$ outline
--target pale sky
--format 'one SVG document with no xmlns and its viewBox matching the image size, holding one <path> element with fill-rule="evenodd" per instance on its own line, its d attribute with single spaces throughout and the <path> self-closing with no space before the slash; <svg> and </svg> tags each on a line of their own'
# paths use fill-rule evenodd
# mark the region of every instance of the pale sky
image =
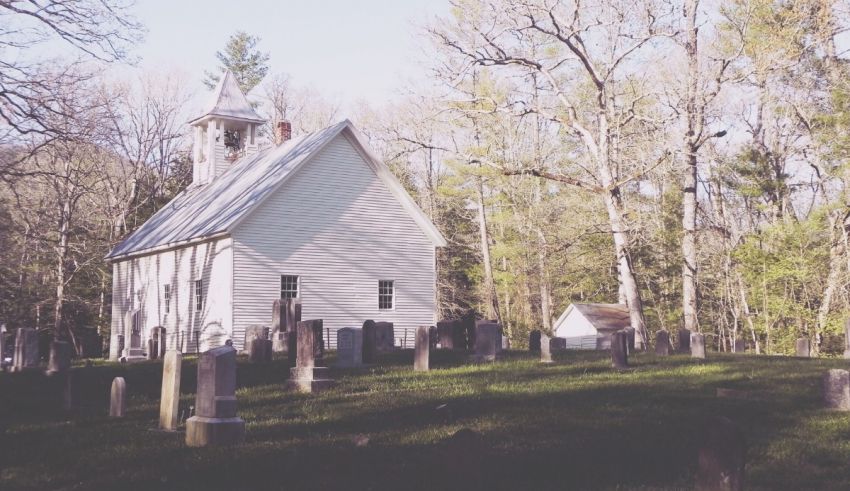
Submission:
<svg viewBox="0 0 850 491">
<path fill-rule="evenodd" d="M 191 0 L 138 0 L 135 11 L 138 18 L 148 29 L 144 42 L 134 52 L 141 59 L 138 69 L 149 71 L 177 69 L 187 74 L 187 82 L 193 84 L 199 93 L 207 93 L 201 82 L 205 70 L 211 70 L 218 65 L 215 55 L 234 31 L 242 30 L 261 38 L 260 49 L 270 54 L 270 73 L 283 72 L 290 74 L 294 85 L 313 87 L 328 98 L 335 99 L 349 107 L 359 100 L 376 105 L 393 96 L 405 85 L 405 80 L 425 78 L 425 68 L 418 64 L 427 45 L 418 28 L 436 15 L 443 15 L 449 11 L 445 0 L 321 0 L 312 1 L 282 0 Z"/>
</svg>

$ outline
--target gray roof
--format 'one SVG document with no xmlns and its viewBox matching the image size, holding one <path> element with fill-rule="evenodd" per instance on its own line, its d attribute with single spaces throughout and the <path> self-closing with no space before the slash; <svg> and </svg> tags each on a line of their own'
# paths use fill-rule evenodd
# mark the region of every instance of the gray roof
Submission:
<svg viewBox="0 0 850 491">
<path fill-rule="evenodd" d="M 589 304 L 582 304 L 574 303 L 572 306 L 584 315 L 598 331 L 617 331 L 631 326 L 631 322 L 628 307 L 624 304 L 605 304 L 599 303 Z"/>
<path fill-rule="evenodd" d="M 386 182 L 391 191 L 401 202 L 437 246 L 445 246 L 445 239 L 416 205 L 387 168 L 374 156 L 350 121 L 346 120 L 332 126 L 289 141 L 279 146 L 265 149 L 256 154 L 244 157 L 233 163 L 228 170 L 206 185 L 192 185 L 166 205 L 120 243 L 107 255 L 108 259 L 147 254 L 157 250 L 168 249 L 229 233 L 246 216 L 281 185 L 284 180 L 346 129 L 354 140 L 370 158 L 378 176 Z"/>
<path fill-rule="evenodd" d="M 259 122 L 266 121 L 258 115 L 240 88 L 234 76 L 229 70 L 225 70 L 220 80 L 202 114 L 198 117 L 192 120 L 190 124 L 198 121 L 208 116 L 218 116 L 228 118 L 234 118 L 248 121 Z"/>
</svg>

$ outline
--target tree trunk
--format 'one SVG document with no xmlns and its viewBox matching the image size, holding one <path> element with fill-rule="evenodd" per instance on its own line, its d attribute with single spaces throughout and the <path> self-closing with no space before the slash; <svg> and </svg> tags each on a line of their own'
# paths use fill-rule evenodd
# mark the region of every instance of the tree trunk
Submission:
<svg viewBox="0 0 850 491">
<path fill-rule="evenodd" d="M 685 48 L 688 64 L 686 106 L 685 110 L 686 132 L 684 144 L 685 170 L 682 181 L 683 198 L 682 275 L 682 307 L 685 328 L 693 332 L 699 331 L 697 311 L 697 251 L 696 228 L 697 202 L 697 154 L 699 143 L 699 112 L 697 108 L 698 58 L 696 16 L 698 0 L 687 0 L 684 7 L 687 26 L 687 38 Z"/>
<path fill-rule="evenodd" d="M 488 319 L 496 319 L 501 322 L 499 310 L 499 303 L 496 290 L 490 253 L 489 239 L 484 198 L 483 180 L 479 178 L 477 184 L 477 201 L 480 243 L 484 273 L 484 286 L 485 314 Z"/>
</svg>

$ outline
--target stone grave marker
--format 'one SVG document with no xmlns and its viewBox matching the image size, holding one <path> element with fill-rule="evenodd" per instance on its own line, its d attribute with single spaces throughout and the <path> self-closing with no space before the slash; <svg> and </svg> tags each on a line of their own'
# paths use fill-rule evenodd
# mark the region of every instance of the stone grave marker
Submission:
<svg viewBox="0 0 850 491">
<path fill-rule="evenodd" d="M 300 299 L 282 299 L 276 300 L 273 304 L 273 313 L 271 331 L 274 352 L 287 352 L 289 347 L 289 334 L 294 332 L 296 323 L 301 321 L 302 305 Z"/>
<path fill-rule="evenodd" d="M 540 334 L 539 335 L 537 341 L 539 343 L 540 363 L 553 363 L 551 345 L 551 339 L 548 335 L 544 334 L 540 331 L 534 331 Z"/>
<path fill-rule="evenodd" d="M 850 374 L 847 370 L 831 369 L 826 372 L 823 376 L 822 382 L 823 390 L 823 399 L 826 408 L 835 410 L 850 411 Z"/>
<path fill-rule="evenodd" d="M 152 329 L 152 338 L 154 341 L 154 345 L 156 356 L 156 358 L 162 358 L 165 356 L 167 349 L 167 336 L 166 338 L 167 331 L 165 327 L 157 326 Z"/>
<path fill-rule="evenodd" d="M 363 348 L 362 355 L 362 362 L 366 364 L 375 364 L 377 360 L 377 349 L 376 328 L 374 320 L 366 320 L 362 327 L 362 337 L 363 339 L 362 344 Z"/>
<path fill-rule="evenodd" d="M 233 445 L 244 440 L 245 422 L 237 416 L 237 401 L 235 396 L 236 384 L 236 350 L 231 346 L 221 346 L 202 353 L 198 361 L 197 390 L 195 404 L 195 415 L 186 420 L 186 444 L 191 447 Z"/>
<path fill-rule="evenodd" d="M 272 361 L 273 345 L 272 340 L 254 337 L 251 342 L 249 358 L 252 363 L 264 363 Z"/>
<path fill-rule="evenodd" d="M 455 349 L 456 328 L 457 322 L 455 321 L 439 321 L 437 324 L 438 341 L 440 349 Z"/>
<path fill-rule="evenodd" d="M 719 417 L 710 420 L 704 432 L 703 441 L 698 452 L 698 463 L 694 489 L 698 491 L 740 491 L 744 489 L 746 449 L 746 440 L 740 429 L 727 418 Z"/>
<path fill-rule="evenodd" d="M 458 334 L 458 338 L 455 338 L 457 349 L 466 349 L 472 351 L 475 349 L 476 337 L 476 324 L 474 314 L 468 314 L 458 321 L 456 327 Z"/>
<path fill-rule="evenodd" d="M 696 332 L 692 332 L 690 341 L 691 357 L 698 359 L 706 359 L 705 345 L 705 341 L 704 334 Z"/>
<path fill-rule="evenodd" d="M 560 337 L 552 337 L 549 344 L 550 346 L 550 351 L 554 352 L 559 351 L 563 351 L 567 349 L 566 338 Z"/>
<path fill-rule="evenodd" d="M 330 388 L 335 385 L 335 381 L 329 378 L 329 368 L 316 366 L 316 344 L 322 341 L 315 336 L 316 331 L 321 332 L 323 321 L 319 319 L 298 322 L 296 330 L 297 339 L 296 344 L 296 366 L 290 369 L 290 377 L 287 386 L 290 390 L 296 390 L 302 392 L 314 392 Z"/>
<path fill-rule="evenodd" d="M 146 348 L 146 358 L 149 360 L 155 360 L 157 357 L 157 353 L 158 349 L 155 341 L 153 338 L 149 338 L 146 342 L 147 347 Z"/>
<path fill-rule="evenodd" d="M 336 366 L 343 368 L 354 368 L 363 366 L 363 330 L 347 327 L 337 330 L 337 359 Z"/>
<path fill-rule="evenodd" d="M 430 345 L 428 335 L 428 326 L 419 326 L 416 330 L 415 338 L 414 361 L 414 371 L 429 371 L 429 361 Z"/>
<path fill-rule="evenodd" d="M 670 349 L 669 333 L 665 330 L 659 330 L 656 334 L 656 338 L 655 351 L 656 355 L 661 356 L 668 356 Z"/>
<path fill-rule="evenodd" d="M 179 405 L 182 365 L 182 353 L 177 350 L 168 350 L 163 358 L 163 373 L 161 391 L 160 413 L 159 418 L 159 429 L 167 431 L 176 431 L 179 423 Z"/>
<path fill-rule="evenodd" d="M 796 340 L 796 357 L 802 357 L 807 358 L 811 357 L 811 341 L 807 338 L 801 337 Z"/>
<path fill-rule="evenodd" d="M 246 327 L 245 330 L 242 352 L 250 355 L 253 339 L 268 339 L 269 328 L 259 325 L 254 324 Z"/>
<path fill-rule="evenodd" d="M 612 364 L 615 369 L 622 370 L 628 368 L 628 334 L 622 330 L 611 333 L 611 340 L 610 347 L 612 360 Z"/>
<path fill-rule="evenodd" d="M 115 377 L 112 383 L 110 397 L 110 404 L 109 417 L 124 417 L 126 408 L 126 383 L 124 377 Z"/>
<path fill-rule="evenodd" d="M 691 331 L 683 328 L 678 330 L 678 336 L 677 341 L 678 343 L 676 352 L 680 353 L 689 353 L 691 350 L 690 344 L 691 340 Z"/>
<path fill-rule="evenodd" d="M 39 364 L 39 352 L 37 330 L 28 328 L 19 328 L 16 331 L 12 371 L 17 372 L 37 368 Z"/>
<path fill-rule="evenodd" d="M 476 330 L 475 358 L 479 361 L 494 361 L 501 350 L 501 325 L 494 323 L 477 323 Z"/>
<path fill-rule="evenodd" d="M 378 352 L 389 352 L 394 350 L 394 326 L 392 322 L 375 322 L 375 330 L 376 348 Z"/>
<path fill-rule="evenodd" d="M 541 351 L 542 341 L 542 334 L 540 330 L 532 330 L 529 334 L 529 351 L 533 353 L 538 353 Z"/>
<path fill-rule="evenodd" d="M 71 365 L 72 347 L 70 343 L 63 341 L 53 340 L 50 345 L 50 352 L 47 373 L 49 375 L 66 372 L 70 369 Z"/>
</svg>

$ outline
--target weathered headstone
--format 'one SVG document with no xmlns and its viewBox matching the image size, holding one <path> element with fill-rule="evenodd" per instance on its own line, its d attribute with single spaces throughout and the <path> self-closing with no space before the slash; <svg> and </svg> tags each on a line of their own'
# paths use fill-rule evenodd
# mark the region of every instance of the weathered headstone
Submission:
<svg viewBox="0 0 850 491">
<path fill-rule="evenodd" d="M 705 341 L 704 334 L 692 331 L 690 340 L 691 358 L 704 359 L 706 358 L 705 345 Z"/>
<path fill-rule="evenodd" d="M 110 397 L 110 404 L 109 417 L 124 417 L 126 408 L 126 383 L 124 377 L 115 377 L 112 383 Z"/>
<path fill-rule="evenodd" d="M 374 364 L 377 360 L 377 354 L 376 323 L 372 320 L 366 320 L 362 327 L 362 361 L 366 364 Z"/>
<path fill-rule="evenodd" d="M 843 357 L 846 359 L 850 359 L 850 317 L 844 322 L 844 350 Z"/>
<path fill-rule="evenodd" d="M 441 321 L 437 323 L 438 341 L 440 349 L 455 349 L 456 326 L 460 323 L 456 321 Z"/>
<path fill-rule="evenodd" d="M 414 371 L 429 371 L 429 361 L 430 345 L 428 337 L 428 326 L 419 326 L 416 330 L 415 338 L 414 361 Z"/>
<path fill-rule="evenodd" d="M 296 366 L 290 369 L 290 378 L 287 385 L 289 389 L 304 392 L 314 392 L 333 387 L 336 382 L 329 378 L 328 368 L 316 366 L 316 344 L 322 342 L 314 335 L 317 330 L 321 332 L 323 321 L 319 319 L 298 322 L 296 330 L 297 339 L 295 350 L 297 354 L 296 359 Z"/>
<path fill-rule="evenodd" d="M 668 356 L 670 349 L 669 333 L 665 330 L 659 330 L 656 334 L 656 338 L 655 351 L 656 355 L 661 356 Z"/>
<path fill-rule="evenodd" d="M 480 319 L 475 321 L 476 329 L 476 337 L 478 332 L 478 326 L 487 324 L 498 325 L 499 327 L 496 333 L 496 354 L 501 353 L 505 348 L 505 342 L 502 328 L 496 319 Z"/>
<path fill-rule="evenodd" d="M 539 345 L 538 347 L 540 355 L 540 362 L 545 363 L 553 363 L 551 351 L 551 338 L 547 335 L 539 331 L 534 331 L 540 334 L 539 335 L 537 341 Z"/>
<path fill-rule="evenodd" d="M 158 350 L 155 340 L 153 338 L 149 338 L 146 343 L 147 344 L 146 353 L 146 358 L 149 360 L 154 360 L 157 358 Z"/>
<path fill-rule="evenodd" d="M 37 368 L 39 364 L 39 352 L 37 330 L 28 328 L 19 328 L 16 331 L 12 371 L 15 372 Z"/>
<path fill-rule="evenodd" d="M 249 358 L 252 363 L 264 363 L 272 361 L 272 353 L 273 345 L 272 340 L 255 337 L 251 342 Z"/>
<path fill-rule="evenodd" d="M 533 353 L 538 353 L 541 351 L 542 341 L 542 334 L 540 330 L 532 330 L 529 334 L 529 351 Z"/>
<path fill-rule="evenodd" d="M 363 330 L 348 327 L 337 330 L 337 359 L 336 366 L 344 368 L 355 368 L 363 365 Z"/>
<path fill-rule="evenodd" d="M 831 409 L 845 411 L 850 410 L 850 374 L 847 370 L 831 369 L 826 372 L 823 376 L 822 382 L 823 390 L 823 398 L 826 408 Z"/>
<path fill-rule="evenodd" d="M 495 361 L 497 355 L 500 351 L 501 345 L 501 325 L 494 323 L 477 323 L 476 330 L 475 359 L 481 361 Z"/>
<path fill-rule="evenodd" d="M 55 340 L 50 343 L 50 350 L 47 374 L 50 375 L 65 372 L 69 370 L 71 365 L 72 346 L 68 342 Z"/>
<path fill-rule="evenodd" d="M 614 368 L 620 370 L 628 368 L 628 334 L 622 330 L 611 333 L 611 343 L 610 347 L 612 360 L 612 364 Z"/>
<path fill-rule="evenodd" d="M 688 353 L 692 350 L 690 349 L 691 335 L 691 331 L 683 328 L 678 330 L 677 347 L 677 353 Z"/>
<path fill-rule="evenodd" d="M 165 356 L 167 349 L 167 331 L 165 327 L 157 326 L 152 329 L 152 339 L 154 340 L 155 346 L 156 358 L 162 358 Z"/>
<path fill-rule="evenodd" d="M 378 352 L 389 352 L 393 350 L 395 341 L 394 336 L 394 326 L 392 322 L 375 322 L 375 330 L 376 348 Z"/>
<path fill-rule="evenodd" d="M 744 353 L 746 350 L 746 344 L 745 340 L 741 339 L 735 339 L 734 341 L 733 348 L 733 352 L 736 353 Z"/>
<path fill-rule="evenodd" d="M 549 343 L 551 352 L 562 351 L 567 349 L 567 345 L 566 338 L 560 337 L 552 337 Z"/>
<path fill-rule="evenodd" d="M 811 343 L 809 339 L 801 337 L 796 340 L 796 357 L 803 357 L 807 358 L 811 357 Z"/>
<path fill-rule="evenodd" d="M 197 389 L 195 405 L 195 415 L 186 420 L 186 444 L 191 447 L 229 445 L 240 443 L 244 438 L 245 422 L 237 416 L 237 401 L 235 396 L 236 384 L 236 350 L 230 346 L 222 346 L 207 351 L 201 354 L 198 361 Z"/>
<path fill-rule="evenodd" d="M 241 352 L 250 354 L 253 340 L 256 339 L 268 339 L 269 328 L 259 325 L 250 325 L 245 328 L 243 348 Z"/>
<path fill-rule="evenodd" d="M 636 331 L 634 327 L 628 327 L 623 329 L 626 335 L 627 347 L 627 353 L 631 355 L 635 352 L 635 348 L 636 344 L 635 341 L 636 335 Z"/>
<path fill-rule="evenodd" d="M 168 431 L 176 431 L 179 423 L 179 405 L 182 365 L 182 353 L 177 350 L 168 350 L 163 358 L 163 373 L 161 391 L 160 413 L 159 420 L 159 428 Z"/>
<path fill-rule="evenodd" d="M 695 479 L 694 490 L 699 491 L 741 491 L 744 487 L 746 452 L 746 440 L 740 429 L 726 418 L 711 418 L 704 432 L 704 440 L 698 451 L 698 467 Z"/>
<path fill-rule="evenodd" d="M 476 337 L 476 327 L 475 316 L 473 313 L 469 313 L 459 320 L 456 327 L 460 338 L 460 345 L 457 344 L 457 338 L 456 341 L 456 345 L 457 349 L 466 349 L 471 351 L 475 349 Z"/>
<path fill-rule="evenodd" d="M 273 308 L 273 316 L 272 320 L 271 333 L 273 344 L 273 351 L 278 352 L 287 352 L 289 345 L 288 341 L 290 333 L 294 333 L 296 324 L 301 321 L 302 305 L 300 299 L 282 299 L 274 301 Z"/>
</svg>

